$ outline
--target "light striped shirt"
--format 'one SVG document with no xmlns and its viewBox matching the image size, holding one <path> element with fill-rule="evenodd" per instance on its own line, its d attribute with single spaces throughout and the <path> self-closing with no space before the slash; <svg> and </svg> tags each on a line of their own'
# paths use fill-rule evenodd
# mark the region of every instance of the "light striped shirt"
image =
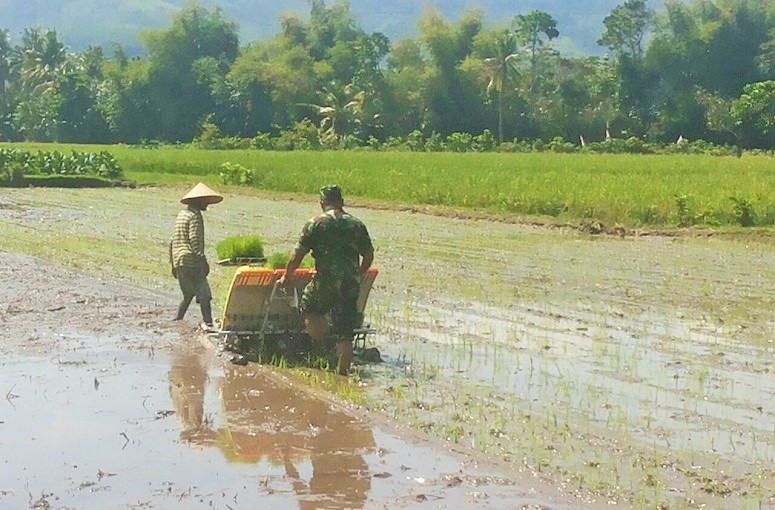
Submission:
<svg viewBox="0 0 775 510">
<path fill-rule="evenodd" d="M 201 211 L 191 206 L 180 211 L 176 219 L 174 232 L 170 241 L 170 253 L 171 261 L 174 267 L 201 267 L 202 263 L 205 259 L 204 249 L 205 245 L 204 227 L 204 223 Z"/>
</svg>

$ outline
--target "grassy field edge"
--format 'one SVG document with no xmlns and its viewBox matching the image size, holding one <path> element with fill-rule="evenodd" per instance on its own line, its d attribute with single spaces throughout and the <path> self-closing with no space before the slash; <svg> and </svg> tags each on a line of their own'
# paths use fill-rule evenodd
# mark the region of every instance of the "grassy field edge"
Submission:
<svg viewBox="0 0 775 510">
<path fill-rule="evenodd" d="M 413 208 L 425 212 L 551 225 L 569 225 L 616 233 L 624 229 L 678 229 L 689 228 L 733 230 L 754 227 L 769 229 L 775 224 L 775 159 L 763 156 L 736 158 L 687 155 L 612 155 L 532 153 L 528 154 L 367 152 L 309 152 L 223 151 L 168 147 L 148 149 L 117 145 L 13 144 L 25 150 L 107 150 L 115 155 L 128 178 L 142 184 L 190 184 L 200 180 L 210 185 L 223 187 L 218 168 L 226 161 L 253 170 L 255 190 L 304 195 L 315 194 L 320 186 L 331 182 L 340 183 L 351 203 L 353 199 L 384 207 Z"/>
</svg>

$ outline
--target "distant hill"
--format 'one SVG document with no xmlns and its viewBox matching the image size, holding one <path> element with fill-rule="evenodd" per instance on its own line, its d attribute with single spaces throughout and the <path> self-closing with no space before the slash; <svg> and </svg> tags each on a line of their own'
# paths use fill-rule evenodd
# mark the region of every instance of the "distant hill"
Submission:
<svg viewBox="0 0 775 510">
<path fill-rule="evenodd" d="M 79 51 L 90 45 L 110 46 L 113 41 L 125 46 L 130 54 L 142 54 L 144 50 L 139 35 L 144 30 L 169 26 L 172 15 L 184 4 L 186 0 L 0 0 L 0 28 L 10 29 L 13 42 L 18 42 L 22 29 L 30 27 L 55 28 L 69 47 Z M 477 8 L 482 10 L 488 23 L 505 23 L 515 15 L 537 9 L 548 12 L 557 19 L 561 36 L 554 45 L 567 55 L 599 54 L 603 51 L 596 43 L 603 30 L 602 20 L 613 8 L 625 0 L 433 0 L 425 2 L 416 0 L 350 0 L 351 8 L 366 31 L 382 31 L 392 40 L 405 36 L 414 36 L 417 32 L 416 23 L 426 5 L 434 5 L 449 19 L 455 19 L 467 9 Z M 220 7 L 228 18 L 239 23 L 242 42 L 272 37 L 279 30 L 278 17 L 285 12 L 294 12 L 303 17 L 309 13 L 307 0 L 202 0 L 203 5 Z M 663 0 L 650 0 L 650 8 L 660 8 Z"/>
</svg>

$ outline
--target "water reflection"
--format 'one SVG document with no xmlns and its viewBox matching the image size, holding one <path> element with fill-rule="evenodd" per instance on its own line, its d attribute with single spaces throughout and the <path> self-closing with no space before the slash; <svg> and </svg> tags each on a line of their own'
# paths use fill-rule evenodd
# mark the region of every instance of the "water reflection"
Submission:
<svg viewBox="0 0 775 510">
<path fill-rule="evenodd" d="M 365 456 L 375 451 L 375 441 L 371 430 L 354 418 L 291 387 L 276 382 L 266 375 L 246 367 L 229 367 L 208 386 L 207 353 L 184 349 L 174 354 L 170 371 L 170 393 L 181 428 L 180 438 L 194 445 L 218 447 L 230 462 L 264 464 L 280 470 L 296 495 L 301 509 L 328 508 L 334 509 L 359 508 L 365 504 L 371 485 L 371 476 Z M 205 410 L 205 392 L 209 389 L 219 391 L 221 409 Z M 212 424 L 212 414 L 219 415 L 217 427 Z M 267 473 L 257 472 L 258 479 Z"/>
<path fill-rule="evenodd" d="M 215 435 L 210 425 L 209 420 L 205 422 L 204 407 L 205 386 L 208 379 L 207 366 L 203 350 L 183 349 L 174 354 L 169 374 L 169 386 L 170 394 L 181 429 L 180 439 L 195 444 L 203 444 L 214 439 Z"/>
</svg>

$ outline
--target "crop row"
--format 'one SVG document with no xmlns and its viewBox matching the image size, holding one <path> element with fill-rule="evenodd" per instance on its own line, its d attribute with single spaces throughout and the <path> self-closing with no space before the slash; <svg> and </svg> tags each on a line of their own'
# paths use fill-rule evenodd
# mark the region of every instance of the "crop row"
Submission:
<svg viewBox="0 0 775 510">
<path fill-rule="evenodd" d="M 39 150 L 35 152 L 14 148 L 0 148 L 0 180 L 12 181 L 17 180 L 23 176 L 91 176 L 114 180 L 121 179 L 124 175 L 114 155 L 104 150 L 97 153 L 91 152 L 82 152 L 74 150 L 69 154 L 64 153 L 57 150 L 49 151 Z"/>
</svg>

